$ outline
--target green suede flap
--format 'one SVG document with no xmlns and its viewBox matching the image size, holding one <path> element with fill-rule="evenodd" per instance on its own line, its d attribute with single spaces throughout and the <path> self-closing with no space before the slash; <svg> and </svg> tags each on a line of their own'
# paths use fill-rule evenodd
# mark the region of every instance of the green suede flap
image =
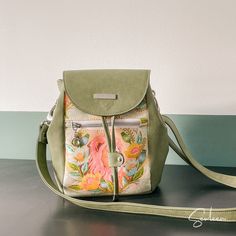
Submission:
<svg viewBox="0 0 236 236">
<path fill-rule="evenodd" d="M 68 96 L 78 109 L 87 113 L 95 115 L 107 116 L 121 114 L 127 112 L 137 106 L 143 99 L 146 93 L 148 87 L 149 81 L 150 70 L 118 69 L 102 69 L 98 70 L 89 70 L 67 71 L 64 72 L 64 78 L 65 90 Z"/>
</svg>

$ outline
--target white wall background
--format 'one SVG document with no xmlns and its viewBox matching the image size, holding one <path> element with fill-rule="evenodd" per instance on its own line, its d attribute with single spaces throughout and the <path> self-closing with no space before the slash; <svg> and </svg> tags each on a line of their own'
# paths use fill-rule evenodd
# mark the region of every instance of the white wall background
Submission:
<svg viewBox="0 0 236 236">
<path fill-rule="evenodd" d="M 0 111 L 47 111 L 57 97 L 56 79 L 61 78 L 62 70 L 97 68 L 146 68 L 151 69 L 152 84 L 157 93 L 162 113 L 209 114 L 236 114 L 236 0 L 98 0 L 0 0 Z"/>
</svg>

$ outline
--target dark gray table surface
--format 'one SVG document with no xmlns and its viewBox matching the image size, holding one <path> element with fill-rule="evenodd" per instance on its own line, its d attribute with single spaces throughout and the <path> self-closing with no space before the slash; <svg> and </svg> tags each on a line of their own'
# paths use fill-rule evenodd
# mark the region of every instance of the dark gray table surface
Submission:
<svg viewBox="0 0 236 236">
<path fill-rule="evenodd" d="M 0 236 L 23 236 L 54 235 L 58 236 L 63 235 L 72 235 L 81 236 L 91 235 L 96 236 L 131 235 L 192 235 L 236 235 L 236 223 L 224 223 L 204 222 L 200 229 L 193 228 L 193 223 L 188 220 L 174 219 L 163 217 L 136 215 L 96 211 L 78 207 L 58 197 L 53 193 L 41 182 L 36 169 L 34 161 L 14 160 L 0 160 Z M 143 196 L 127 197 L 121 199 L 125 201 L 131 201 L 164 205 L 194 207 L 236 207 L 236 190 L 217 184 L 203 176 L 191 167 L 185 166 L 165 166 L 164 172 L 160 186 L 153 194 Z M 212 168 L 225 173 L 232 174 L 236 174 L 235 168 Z"/>
</svg>

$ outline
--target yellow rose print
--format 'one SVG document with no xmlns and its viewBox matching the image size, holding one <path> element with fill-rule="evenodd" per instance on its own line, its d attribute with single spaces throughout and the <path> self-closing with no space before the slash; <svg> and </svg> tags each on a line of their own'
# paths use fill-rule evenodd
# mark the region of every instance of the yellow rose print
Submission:
<svg viewBox="0 0 236 236">
<path fill-rule="evenodd" d="M 143 144 L 132 143 L 132 145 L 131 143 L 127 149 L 126 148 L 125 154 L 127 158 L 138 158 L 140 154 L 141 153 L 143 148 Z"/>
<path fill-rule="evenodd" d="M 81 189 L 86 190 L 94 190 L 98 189 L 100 184 L 101 177 L 102 176 L 98 173 L 94 174 L 88 174 L 83 177 L 82 180 L 79 185 Z"/>
</svg>

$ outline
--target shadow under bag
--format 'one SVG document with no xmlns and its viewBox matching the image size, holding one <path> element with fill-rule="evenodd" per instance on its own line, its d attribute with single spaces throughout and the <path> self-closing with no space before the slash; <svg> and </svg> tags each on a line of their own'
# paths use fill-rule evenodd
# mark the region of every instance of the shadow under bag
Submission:
<svg viewBox="0 0 236 236">
<path fill-rule="evenodd" d="M 185 145 L 175 125 L 171 119 L 161 114 L 154 93 L 151 88 L 149 80 L 150 70 L 106 69 L 108 70 L 89 70 L 65 71 L 63 80 L 58 81 L 60 94 L 55 105 L 45 121 L 41 124 L 37 146 L 37 165 L 39 173 L 44 183 L 56 194 L 79 206 L 98 210 L 174 217 L 179 218 L 188 218 L 195 208 L 189 208 L 153 205 L 119 201 L 119 196 L 126 195 L 148 194 L 154 191 L 160 182 L 165 161 L 170 147 L 185 161 L 207 177 L 219 183 L 236 188 L 236 177 L 214 172 L 199 164 L 193 157 Z M 236 208 L 224 208 L 214 209 L 205 209 L 205 214 L 211 214 L 211 219 L 222 219 L 227 222 L 236 222 Z M 48 143 L 51 152 L 55 183 L 52 179 L 47 168 L 46 155 L 46 147 Z M 78 197 L 91 197 L 112 196 L 112 202 L 103 202 L 82 200 Z M 198 211 L 190 217 L 196 219 L 203 219 L 203 212 Z M 177 145 L 168 135 L 168 126 L 173 133 L 177 141 Z"/>
</svg>

